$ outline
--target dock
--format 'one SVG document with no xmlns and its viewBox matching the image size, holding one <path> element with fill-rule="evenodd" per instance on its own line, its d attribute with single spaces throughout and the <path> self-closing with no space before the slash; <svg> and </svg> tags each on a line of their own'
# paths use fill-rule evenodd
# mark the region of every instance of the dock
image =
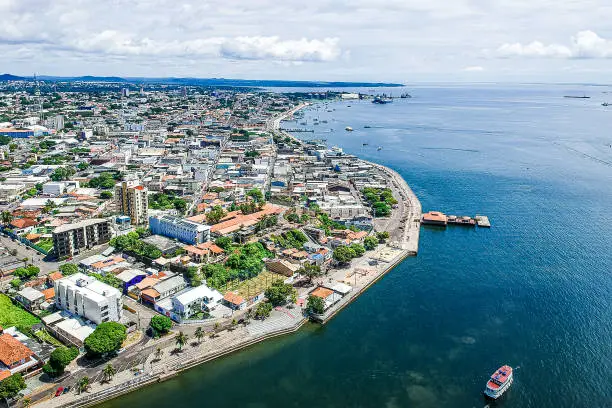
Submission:
<svg viewBox="0 0 612 408">
<path fill-rule="evenodd" d="M 431 225 L 445 227 L 450 224 L 451 225 L 471 226 L 472 227 L 476 226 L 484 228 L 490 228 L 491 226 L 488 216 L 478 215 L 474 217 L 455 215 L 447 215 L 438 211 L 431 211 L 422 215 L 422 225 Z"/>
<path fill-rule="evenodd" d="M 474 217 L 479 227 L 490 228 L 491 226 L 489 219 L 487 216 L 477 215 Z"/>
</svg>

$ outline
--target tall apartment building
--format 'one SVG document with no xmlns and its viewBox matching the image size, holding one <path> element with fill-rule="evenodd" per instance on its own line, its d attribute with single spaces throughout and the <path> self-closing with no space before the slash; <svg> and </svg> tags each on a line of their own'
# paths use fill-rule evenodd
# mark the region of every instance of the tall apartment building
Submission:
<svg viewBox="0 0 612 408">
<path fill-rule="evenodd" d="M 54 249 L 58 258 L 69 257 L 79 253 L 82 248 L 88 249 L 92 247 L 109 241 L 111 237 L 110 222 L 105 219 L 90 219 L 70 224 L 65 224 L 58 227 L 53 231 L 53 239 Z"/>
<path fill-rule="evenodd" d="M 124 181 L 117 184 L 115 188 L 115 195 L 121 213 L 130 217 L 131 224 L 136 225 L 146 224 L 148 220 L 148 189 L 141 185 L 139 185 L 137 181 Z"/>
<path fill-rule="evenodd" d="M 149 217 L 149 224 L 152 233 L 179 240 L 179 241 L 193 245 L 199 244 L 210 240 L 210 226 L 168 215 Z"/>
<path fill-rule="evenodd" d="M 98 324 L 109 321 L 119 321 L 122 316 L 123 305 L 120 291 L 115 288 L 82 273 L 77 273 L 54 282 L 55 296 L 56 305 L 61 308 Z"/>
</svg>

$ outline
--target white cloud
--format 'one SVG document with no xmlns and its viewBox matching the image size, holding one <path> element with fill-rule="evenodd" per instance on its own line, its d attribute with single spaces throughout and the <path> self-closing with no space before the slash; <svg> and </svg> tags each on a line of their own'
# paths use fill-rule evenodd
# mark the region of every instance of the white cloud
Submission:
<svg viewBox="0 0 612 408">
<path fill-rule="evenodd" d="M 485 70 L 482 66 L 468 66 L 463 69 L 464 72 L 481 72 Z"/>
<path fill-rule="evenodd" d="M 506 57 L 564 58 L 612 58 L 612 41 L 602 38 L 593 31 L 588 30 L 578 32 L 571 40 L 571 45 L 553 44 L 546 45 L 538 41 L 534 41 L 528 44 L 524 45 L 520 43 L 506 43 L 499 47 L 496 52 L 497 56 Z"/>
<path fill-rule="evenodd" d="M 323 40 L 309 40 L 304 38 L 294 41 L 290 40 L 286 41 L 282 41 L 277 37 L 257 37 L 238 37 L 224 42 L 221 46 L 221 55 L 228 58 L 260 60 L 301 61 L 312 61 L 323 62 L 336 60 L 341 54 L 341 50 L 338 46 L 338 38 L 327 38 Z"/>
</svg>

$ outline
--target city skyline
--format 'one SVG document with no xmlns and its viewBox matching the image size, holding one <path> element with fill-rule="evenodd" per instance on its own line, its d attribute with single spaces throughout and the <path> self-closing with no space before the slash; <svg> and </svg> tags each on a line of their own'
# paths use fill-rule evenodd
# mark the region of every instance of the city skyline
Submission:
<svg viewBox="0 0 612 408">
<path fill-rule="evenodd" d="M 91 75 L 101 76 L 230 78 L 290 80 L 416 82 L 428 81 L 461 82 L 499 81 L 516 82 L 609 82 L 612 65 L 612 32 L 606 25 L 612 14 L 612 7 L 601 0 L 572 1 L 559 4 L 547 0 L 527 1 L 496 1 L 494 5 L 480 0 L 452 2 L 376 1 L 363 0 L 350 2 L 313 1 L 306 4 L 289 1 L 281 4 L 265 1 L 250 4 L 234 1 L 198 3 L 155 0 L 135 3 L 118 1 L 111 4 L 97 4 L 75 0 L 52 2 L 4 0 L 0 2 L 0 12 L 7 17 L 0 31 L 0 50 L 4 56 L 0 71 L 25 76 L 37 73 L 62 76 Z"/>
</svg>

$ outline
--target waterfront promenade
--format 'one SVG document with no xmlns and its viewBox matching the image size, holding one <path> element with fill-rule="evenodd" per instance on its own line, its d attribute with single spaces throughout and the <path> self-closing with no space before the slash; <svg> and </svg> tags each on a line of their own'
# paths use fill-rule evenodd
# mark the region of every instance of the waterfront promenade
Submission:
<svg viewBox="0 0 612 408">
<path fill-rule="evenodd" d="M 148 385 L 172 378 L 182 371 L 250 346 L 267 339 L 295 332 L 308 320 L 299 306 L 276 308 L 266 320 L 250 320 L 247 324 L 227 325 L 221 330 L 213 331 L 211 327 L 203 327 L 209 333 L 201 343 L 194 336 L 197 325 L 178 325 L 175 330 L 182 331 L 189 336 L 189 341 L 182 351 L 177 351 L 173 334 L 135 346 L 125 352 L 120 366 L 115 367 L 118 372 L 110 382 L 102 382 L 104 364 L 71 377 L 72 382 L 86 375 L 90 376 L 92 387 L 81 395 L 71 392 L 59 397 L 52 397 L 54 388 L 35 398 L 37 407 L 78 407 L 91 406 Z M 388 231 L 391 237 L 387 244 L 380 245 L 373 251 L 366 252 L 366 256 L 353 260 L 347 268 L 332 269 L 327 276 L 316 281 L 309 287 L 300 288 L 298 293 L 304 304 L 309 292 L 317 285 L 334 285 L 337 281 L 351 286 L 352 290 L 320 316 L 314 318 L 324 324 L 408 256 L 417 255 L 421 212 L 420 202 L 400 175 L 391 169 L 374 163 L 366 162 L 388 175 L 392 182 L 390 186 L 399 204 L 389 217 L 375 220 L 375 228 L 379 231 Z M 268 121 L 268 129 L 302 142 L 280 129 L 280 121 L 309 105 L 305 103 Z M 236 313 L 233 317 L 237 320 L 242 317 L 242 313 Z M 110 364 L 117 363 L 111 359 Z"/>
</svg>

